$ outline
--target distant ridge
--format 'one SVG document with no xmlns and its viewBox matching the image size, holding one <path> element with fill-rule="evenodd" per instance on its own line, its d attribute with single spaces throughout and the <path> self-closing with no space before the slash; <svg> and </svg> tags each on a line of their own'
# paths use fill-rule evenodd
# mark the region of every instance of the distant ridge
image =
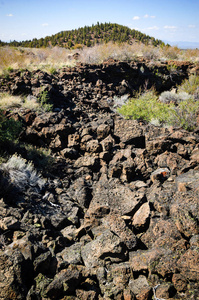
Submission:
<svg viewBox="0 0 199 300">
<path fill-rule="evenodd" d="M 144 34 L 139 31 L 129 28 L 125 26 L 114 23 L 99 23 L 99 22 L 95 25 L 82 27 L 74 30 L 62 31 L 54 35 L 48 36 L 44 38 L 22 41 L 23 42 L 12 41 L 9 43 L 5 43 L 0 41 L 0 46 L 8 45 L 13 46 L 18 46 L 36 48 L 54 46 L 58 46 L 68 48 L 81 48 L 85 46 L 89 47 L 97 44 L 110 42 L 110 41 L 118 43 L 127 43 L 131 44 L 134 42 L 141 42 L 147 45 L 150 44 L 155 46 L 160 45 L 164 45 L 164 42 L 148 35 Z"/>
<path fill-rule="evenodd" d="M 178 41 L 174 42 L 168 42 L 170 45 L 175 46 L 176 46 L 181 49 L 194 49 L 198 48 L 199 50 L 199 42 L 193 42 L 181 41 Z"/>
</svg>

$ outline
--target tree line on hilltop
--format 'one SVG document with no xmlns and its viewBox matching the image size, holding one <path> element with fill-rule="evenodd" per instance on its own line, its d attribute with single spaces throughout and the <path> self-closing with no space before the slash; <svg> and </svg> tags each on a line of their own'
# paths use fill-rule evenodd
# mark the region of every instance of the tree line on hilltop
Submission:
<svg viewBox="0 0 199 300">
<path fill-rule="evenodd" d="M 135 41 L 138 41 L 148 45 L 150 44 L 156 46 L 160 45 L 164 45 L 163 41 L 154 38 L 139 31 L 114 23 L 99 23 L 99 22 L 95 25 L 89 26 L 85 26 L 74 30 L 62 31 L 56 34 L 51 36 L 47 36 L 44 38 L 29 40 L 18 42 L 14 40 L 7 43 L 0 41 L 0 46 L 4 46 L 7 45 L 16 47 L 20 46 L 22 47 L 39 48 L 44 47 L 44 48 L 52 46 L 52 47 L 57 46 L 68 48 L 81 48 L 85 46 L 89 47 L 93 46 L 97 44 L 112 42 L 119 43 L 127 43 L 131 44 Z"/>
</svg>

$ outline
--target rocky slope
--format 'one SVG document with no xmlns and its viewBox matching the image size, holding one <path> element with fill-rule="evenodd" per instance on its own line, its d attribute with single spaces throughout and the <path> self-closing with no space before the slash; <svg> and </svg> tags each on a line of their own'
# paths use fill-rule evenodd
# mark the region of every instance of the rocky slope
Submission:
<svg viewBox="0 0 199 300">
<path fill-rule="evenodd" d="M 23 109 L 4 112 L 8 116 L 22 121 L 24 128 L 21 140 L 37 146 L 49 147 L 55 156 L 50 169 L 40 176 L 21 159 L 20 166 L 12 161 L 0 166 L 0 275 L 0 299 L 119 299 L 123 300 L 134 299 L 140 300 L 151 299 L 199 299 L 199 129 L 191 133 L 181 129 L 162 128 L 132 120 L 125 120 L 114 111 L 113 95 L 131 94 L 133 90 L 145 85 L 149 87 L 153 85 L 160 91 L 170 89 L 189 75 L 193 70 L 194 66 L 190 64 L 179 64 L 174 71 L 169 71 L 167 63 L 153 67 L 146 63 L 125 63 L 109 61 L 100 66 L 80 65 L 72 69 L 64 69 L 51 76 L 41 71 L 31 73 L 27 71 L 10 73 L 9 78 L 0 78 L 1 91 L 9 91 L 13 94 L 23 93 L 35 97 L 43 90 L 47 90 L 54 105 L 54 113 L 39 113 Z M 17 152 L 26 159 L 27 151 L 21 147 Z M 14 153 L 17 149 L 9 149 L 10 153 Z"/>
</svg>

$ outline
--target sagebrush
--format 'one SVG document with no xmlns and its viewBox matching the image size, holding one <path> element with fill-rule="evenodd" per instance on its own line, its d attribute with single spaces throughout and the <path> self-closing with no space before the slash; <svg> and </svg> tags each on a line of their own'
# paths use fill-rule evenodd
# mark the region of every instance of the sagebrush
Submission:
<svg viewBox="0 0 199 300">
<path fill-rule="evenodd" d="M 31 162 L 29 162 L 18 155 L 12 155 L 6 163 L 1 164 L 0 168 L 1 174 L 6 174 L 6 177 L 9 183 L 10 183 L 10 187 L 14 186 L 18 191 L 22 192 L 30 188 L 33 190 L 38 191 L 38 192 L 42 190 L 45 185 L 45 181 L 42 177 L 36 170 Z"/>
<path fill-rule="evenodd" d="M 184 81 L 181 86 L 178 87 L 178 93 L 169 91 L 164 92 L 159 96 L 152 90 L 137 94 L 136 98 L 131 98 L 128 102 L 118 109 L 118 112 L 128 119 L 139 119 L 145 121 L 150 122 L 157 125 L 171 125 L 177 127 L 181 127 L 187 130 L 192 131 L 198 126 L 199 120 L 199 97 L 198 88 L 199 76 L 190 76 L 190 78 Z"/>
</svg>

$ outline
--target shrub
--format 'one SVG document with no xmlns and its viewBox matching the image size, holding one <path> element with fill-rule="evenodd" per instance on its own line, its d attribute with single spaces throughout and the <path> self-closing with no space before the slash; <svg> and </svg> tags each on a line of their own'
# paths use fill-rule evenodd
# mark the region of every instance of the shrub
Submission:
<svg viewBox="0 0 199 300">
<path fill-rule="evenodd" d="M 198 118 L 199 112 L 199 100 L 197 101 L 191 97 L 189 99 L 179 102 L 178 105 L 171 110 L 170 120 L 170 124 L 171 124 L 174 126 L 181 127 L 189 131 L 191 131 L 195 129 L 197 125 Z"/>
<path fill-rule="evenodd" d="M 184 128 L 185 129 L 191 131 L 195 129 L 197 125 L 198 118 L 199 112 L 199 100 L 195 100 L 193 96 L 183 93 L 176 94 L 171 92 L 165 92 L 161 94 L 160 99 L 163 102 L 160 102 L 158 98 L 153 91 L 148 91 L 143 94 L 139 94 L 137 98 L 130 99 L 127 103 L 117 110 L 126 118 L 131 119 L 140 119 L 149 122 L 153 123 L 154 125 L 158 125 L 165 124 Z"/>
<path fill-rule="evenodd" d="M 172 103 L 176 105 L 182 101 L 186 101 L 190 99 L 190 95 L 188 93 L 184 92 L 177 93 L 169 91 L 166 91 L 162 93 L 161 94 L 159 98 L 159 100 L 163 103 L 169 104 Z"/>
<path fill-rule="evenodd" d="M 127 94 L 120 96 L 114 96 L 113 99 L 113 108 L 116 109 L 120 108 L 128 101 L 129 95 Z"/>
<path fill-rule="evenodd" d="M 45 180 L 40 176 L 34 168 L 33 164 L 31 162 L 27 162 L 26 160 L 21 157 L 17 155 L 13 155 L 7 162 L 2 164 L 0 167 L 1 174 L 6 174 L 7 179 L 10 184 L 11 182 L 11 186 L 15 187 L 16 188 L 21 192 L 23 192 L 29 188 L 34 189 L 38 191 L 42 190 L 45 184 Z"/>
<path fill-rule="evenodd" d="M 189 78 L 189 79 L 184 80 L 184 82 L 178 87 L 178 91 L 181 92 L 185 92 L 189 94 L 194 95 L 196 93 L 198 93 L 199 83 L 199 76 L 195 75 L 191 75 Z"/>
<path fill-rule="evenodd" d="M 43 110 L 47 112 L 52 111 L 53 105 L 49 103 L 50 99 L 48 92 L 49 91 L 42 91 L 39 96 L 38 99 L 42 109 Z"/>
<path fill-rule="evenodd" d="M 15 141 L 18 139 L 20 132 L 21 134 L 22 128 L 22 124 L 18 121 L 13 120 L 15 119 L 8 119 L 4 116 L 2 112 L 0 110 L 0 140 L 1 142 L 5 142 L 6 140 L 11 141 Z"/>
<path fill-rule="evenodd" d="M 130 119 L 138 119 L 150 122 L 156 120 L 160 123 L 164 123 L 168 122 L 170 115 L 170 111 L 172 107 L 158 101 L 158 99 L 157 94 L 156 96 L 153 90 L 146 92 L 143 94 L 138 94 L 136 98 L 133 98 L 129 100 L 127 104 L 124 105 L 120 108 L 118 110 L 125 118 Z"/>
</svg>

